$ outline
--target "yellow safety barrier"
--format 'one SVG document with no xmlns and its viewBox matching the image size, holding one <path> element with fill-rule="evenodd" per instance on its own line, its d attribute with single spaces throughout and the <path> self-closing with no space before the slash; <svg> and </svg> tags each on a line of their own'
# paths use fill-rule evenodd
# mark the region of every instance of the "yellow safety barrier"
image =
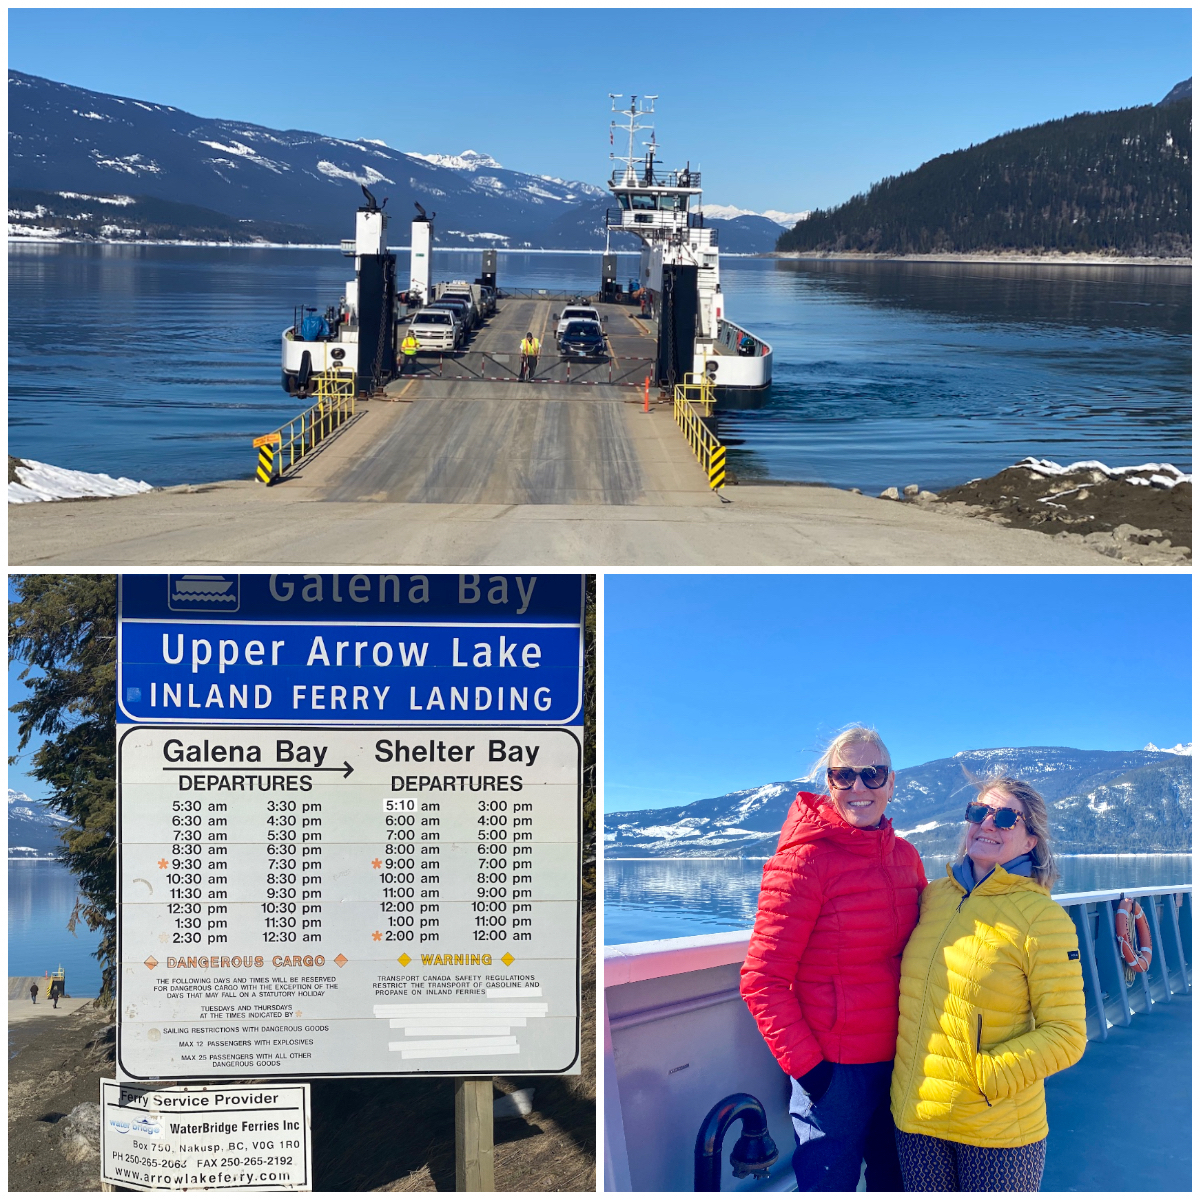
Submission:
<svg viewBox="0 0 1200 1200">
<path fill-rule="evenodd" d="M 717 491 L 724 487 L 726 474 L 726 448 L 701 418 L 692 405 L 700 404 L 705 408 L 705 416 L 710 415 L 715 401 L 714 387 L 706 377 L 688 374 L 683 384 L 676 385 L 674 393 L 674 407 L 675 419 L 702 467 L 707 472 L 710 489 Z"/>
<path fill-rule="evenodd" d="M 354 373 L 323 372 L 314 376 L 316 403 L 307 410 L 276 430 L 255 440 L 254 445 L 259 451 L 256 477 L 268 486 L 280 480 L 284 474 L 356 413 L 356 377 Z"/>
</svg>

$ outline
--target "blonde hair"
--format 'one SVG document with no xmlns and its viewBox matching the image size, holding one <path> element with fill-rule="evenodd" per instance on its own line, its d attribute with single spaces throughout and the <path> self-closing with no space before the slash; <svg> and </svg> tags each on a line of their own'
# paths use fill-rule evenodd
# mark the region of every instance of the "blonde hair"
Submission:
<svg viewBox="0 0 1200 1200">
<path fill-rule="evenodd" d="M 1031 784 L 1008 776 L 976 777 L 964 767 L 964 774 L 977 793 L 979 802 L 989 793 L 995 791 L 1020 802 L 1024 810 L 1024 822 L 1027 832 L 1036 838 L 1035 846 L 1029 852 L 1034 858 L 1033 877 L 1039 884 L 1049 888 L 1060 878 L 1050 842 L 1048 814 L 1044 798 Z M 968 822 L 963 829 L 955 861 L 961 863 L 966 856 L 967 838 L 970 826 Z"/>
<path fill-rule="evenodd" d="M 852 725 L 844 728 L 836 734 L 805 776 L 801 776 L 801 781 L 825 784 L 825 769 L 841 757 L 841 752 L 846 746 L 865 744 L 877 747 L 890 770 L 892 764 L 890 755 L 878 732 L 874 728 L 861 725 Z"/>
</svg>

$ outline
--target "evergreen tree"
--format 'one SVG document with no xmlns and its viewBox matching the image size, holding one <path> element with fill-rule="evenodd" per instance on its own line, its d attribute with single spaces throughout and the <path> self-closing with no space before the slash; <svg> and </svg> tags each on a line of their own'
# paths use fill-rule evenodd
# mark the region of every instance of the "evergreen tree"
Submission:
<svg viewBox="0 0 1200 1200">
<path fill-rule="evenodd" d="M 47 739 L 34 754 L 31 774 L 52 789 L 47 802 L 72 821 L 60 834 L 63 846 L 59 857 L 76 876 L 80 895 L 68 926 L 72 933 L 81 918 L 91 930 L 103 931 L 96 955 L 102 966 L 101 1001 L 112 1000 L 115 978 L 115 866 L 116 577 L 112 575 L 13 575 L 10 582 L 18 598 L 9 607 L 9 660 L 26 664 L 20 676 L 32 694 L 11 706 L 18 719 L 18 753 L 37 735 Z"/>
<path fill-rule="evenodd" d="M 779 252 L 859 252 L 916 255 L 935 252 L 1040 251 L 1172 256 L 1190 255 L 1191 100 L 1177 103 L 1078 115 L 1002 135 L 977 146 L 937 157 L 914 171 L 882 180 L 868 191 L 831 210 L 817 210 L 778 239 Z"/>
</svg>

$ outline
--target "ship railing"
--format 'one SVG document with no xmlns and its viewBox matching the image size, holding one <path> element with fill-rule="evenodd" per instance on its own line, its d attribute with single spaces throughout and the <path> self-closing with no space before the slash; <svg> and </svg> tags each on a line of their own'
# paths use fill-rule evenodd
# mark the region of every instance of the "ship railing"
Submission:
<svg viewBox="0 0 1200 1200">
<path fill-rule="evenodd" d="M 721 317 L 717 323 L 717 333 L 714 339 L 714 348 L 718 353 L 726 356 L 755 357 L 765 357 L 771 353 L 771 346 L 741 327 Z M 742 354 L 740 349 L 743 339 L 749 339 L 749 353 Z"/>
<path fill-rule="evenodd" d="M 704 227 L 695 224 L 691 218 L 694 214 L 673 210 L 630 210 L 619 208 L 606 210 L 605 223 L 607 228 L 613 230 L 624 230 L 635 233 L 651 229 L 682 230 L 691 227 Z"/>
<path fill-rule="evenodd" d="M 599 301 L 599 293 L 561 292 L 556 292 L 545 289 L 529 288 L 503 287 L 498 292 L 498 299 L 520 298 L 570 303 L 593 304 Z"/>
<path fill-rule="evenodd" d="M 664 171 L 651 168 L 648 172 L 643 164 L 642 168 L 635 171 L 635 177 L 631 181 L 627 167 L 615 169 L 610 175 L 610 186 L 621 188 L 644 186 L 699 189 L 701 185 L 701 172 L 697 170 L 688 170 Z"/>
<path fill-rule="evenodd" d="M 682 384 L 674 385 L 674 409 L 675 419 L 702 468 L 706 471 L 710 488 L 719 494 L 725 484 L 726 470 L 726 449 L 709 424 L 716 399 L 714 386 L 705 374 L 687 373 Z M 703 410 L 703 414 L 697 411 L 697 406 Z"/>
<path fill-rule="evenodd" d="M 403 377 L 464 382 L 513 383 L 523 382 L 538 385 L 603 385 L 642 389 L 648 377 L 653 377 L 655 358 L 646 356 L 619 356 L 615 354 L 591 359 L 561 358 L 554 349 L 544 347 L 532 376 L 524 380 L 520 379 L 521 357 L 520 352 L 461 350 L 452 354 L 423 353 L 404 368 Z"/>
<path fill-rule="evenodd" d="M 1152 1013 L 1155 1004 L 1169 1004 L 1173 995 L 1190 995 L 1190 958 L 1192 931 L 1192 885 L 1173 885 L 1057 894 L 1053 897 L 1067 912 L 1078 930 L 1089 1040 L 1106 1041 L 1110 1027 L 1132 1025 L 1134 1016 Z M 605 988 L 651 979 L 685 974 L 743 962 L 752 932 L 745 930 L 605 948 Z M 1126 984 L 1123 962 L 1116 941 L 1114 913 L 1122 898 L 1138 901 L 1149 923 L 1153 948 L 1149 971 L 1136 974 L 1131 985 Z M 736 987 L 665 1005 L 656 1005 L 611 1019 L 613 1030 L 667 1018 L 677 1012 L 740 1000 Z"/>
<path fill-rule="evenodd" d="M 327 371 L 313 375 L 315 403 L 276 430 L 254 440 L 254 446 L 258 452 L 256 479 L 269 486 L 278 482 L 356 415 L 356 373 Z"/>
<path fill-rule="evenodd" d="M 1190 994 L 1190 960 L 1192 917 L 1192 892 L 1191 885 L 1095 891 L 1056 895 L 1054 899 L 1066 909 L 1078 931 L 1083 972 L 1089 1039 L 1105 1041 L 1112 1026 L 1130 1026 L 1134 1014 L 1150 1013 L 1154 1004 L 1168 1004 L 1174 994 Z M 1132 983 L 1126 983 L 1124 963 L 1116 942 L 1115 912 L 1122 899 L 1137 900 L 1148 921 L 1153 948 L 1149 970 L 1134 974 Z"/>
</svg>

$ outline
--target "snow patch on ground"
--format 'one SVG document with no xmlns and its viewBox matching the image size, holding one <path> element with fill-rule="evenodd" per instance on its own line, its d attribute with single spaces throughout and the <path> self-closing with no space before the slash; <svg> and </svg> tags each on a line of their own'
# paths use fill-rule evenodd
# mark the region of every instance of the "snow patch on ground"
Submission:
<svg viewBox="0 0 1200 1200">
<path fill-rule="evenodd" d="M 901 837 L 927 832 L 939 827 L 941 823 L 936 821 L 932 821 L 917 826 L 911 829 L 903 830 L 895 830 L 896 835 Z"/>
<path fill-rule="evenodd" d="M 135 176 L 142 174 L 161 174 L 161 167 L 151 159 L 145 159 L 139 153 L 118 158 L 105 158 L 99 150 L 92 150 L 90 154 L 96 166 L 109 168 L 124 173 Z"/>
<path fill-rule="evenodd" d="M 119 195 L 108 197 L 97 196 L 67 191 L 60 191 L 55 193 L 63 198 L 89 201 L 116 206 L 127 206 L 135 203 L 134 197 Z"/>
<path fill-rule="evenodd" d="M 216 150 L 224 154 L 230 154 L 247 161 L 266 168 L 277 174 L 290 170 L 288 166 L 269 159 L 261 155 L 252 148 L 240 142 L 235 142 L 231 145 L 227 145 L 217 142 L 200 139 L 200 143 Z M 231 162 L 227 165 L 237 165 Z M 221 162 L 224 160 L 215 160 Z"/>
<path fill-rule="evenodd" d="M 356 182 L 365 187 L 383 181 L 394 185 L 394 181 L 368 166 L 364 165 L 361 174 L 345 170 L 325 160 L 320 160 L 317 165 L 318 171 L 332 179 L 342 179 Z"/>
<path fill-rule="evenodd" d="M 1083 460 L 1064 466 L 1053 461 L 1028 456 L 1015 465 L 1045 476 L 1060 476 L 1087 470 L 1097 472 L 1109 478 L 1120 479 L 1136 485 L 1170 488 L 1180 483 L 1192 481 L 1192 476 L 1181 471 L 1171 463 L 1148 463 L 1135 466 L 1112 468 L 1097 460 Z M 1149 473 L 1149 480 L 1135 473 Z"/>
<path fill-rule="evenodd" d="M 123 477 L 115 479 L 107 474 L 85 472 L 57 467 L 31 460 L 21 460 L 14 470 L 20 483 L 10 482 L 8 486 L 8 503 L 27 503 L 75 498 L 130 495 L 154 490 L 150 484 Z"/>
</svg>

